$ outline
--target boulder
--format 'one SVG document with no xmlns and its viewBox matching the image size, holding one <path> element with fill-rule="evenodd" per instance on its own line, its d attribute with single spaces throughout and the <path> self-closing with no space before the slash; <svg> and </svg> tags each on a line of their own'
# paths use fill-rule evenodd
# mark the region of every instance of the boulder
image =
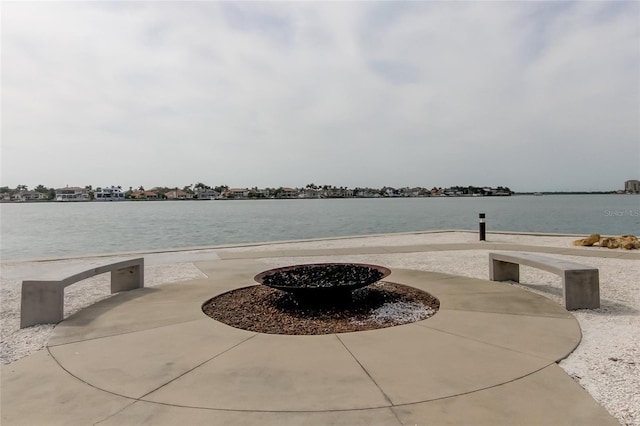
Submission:
<svg viewBox="0 0 640 426">
<path fill-rule="evenodd" d="M 573 242 L 573 245 L 578 246 L 591 246 L 600 241 L 600 235 L 598 234 L 591 234 L 588 238 L 577 240 Z"/>
<path fill-rule="evenodd" d="M 572 245 L 581 246 L 592 246 L 596 245 L 605 248 L 614 249 L 621 248 L 629 250 L 634 249 L 640 249 L 640 242 L 636 236 L 632 235 L 623 235 L 619 237 L 606 237 L 600 238 L 600 234 L 592 234 L 587 238 L 574 241 Z"/>
</svg>

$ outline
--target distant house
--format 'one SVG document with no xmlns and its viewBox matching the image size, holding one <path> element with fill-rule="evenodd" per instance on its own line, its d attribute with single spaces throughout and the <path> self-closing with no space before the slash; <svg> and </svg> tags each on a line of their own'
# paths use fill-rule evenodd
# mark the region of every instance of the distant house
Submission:
<svg viewBox="0 0 640 426">
<path fill-rule="evenodd" d="M 501 188 L 499 188 L 495 190 L 493 194 L 495 196 L 509 196 L 512 194 L 507 189 Z"/>
<path fill-rule="evenodd" d="M 257 198 L 268 198 L 270 194 L 270 191 L 265 188 L 260 189 L 256 188 L 252 188 L 254 189 L 250 192 L 250 195 L 252 195 Z"/>
<path fill-rule="evenodd" d="M 136 190 L 131 192 L 130 198 L 140 200 L 155 200 L 159 199 L 158 193 L 154 191 L 153 191 Z"/>
<path fill-rule="evenodd" d="M 13 201 L 21 202 L 28 201 L 43 200 L 48 199 L 48 194 L 41 193 L 36 191 L 20 191 L 9 198 Z"/>
<path fill-rule="evenodd" d="M 352 189 L 344 188 L 345 189 L 341 189 L 341 196 L 346 198 L 350 198 L 354 197 L 354 192 Z"/>
<path fill-rule="evenodd" d="M 176 189 L 168 191 L 165 194 L 166 198 L 172 200 L 183 200 L 192 199 L 193 195 L 185 191 L 179 189 Z"/>
<path fill-rule="evenodd" d="M 359 188 L 355 193 L 355 197 L 362 198 L 378 198 L 382 197 L 382 196 L 379 191 L 379 190 L 368 188 Z"/>
<path fill-rule="evenodd" d="M 94 200 L 99 201 L 121 201 L 125 200 L 125 194 L 120 187 L 110 186 L 111 187 L 97 188 L 94 194 Z"/>
<path fill-rule="evenodd" d="M 198 200 L 210 200 L 219 198 L 220 194 L 220 193 L 212 189 L 197 188 L 195 191 L 195 194 Z"/>
<path fill-rule="evenodd" d="M 320 198 L 321 194 L 320 190 L 318 189 L 309 188 L 305 188 L 300 190 L 300 192 L 298 196 L 300 198 Z"/>
<path fill-rule="evenodd" d="M 428 189 L 421 187 L 415 187 L 411 189 L 410 194 L 411 197 L 422 197 L 430 195 L 430 191 Z"/>
<path fill-rule="evenodd" d="M 225 197 L 228 198 L 248 198 L 250 191 L 249 189 L 245 188 L 231 188 L 225 192 Z"/>
<path fill-rule="evenodd" d="M 282 188 L 281 198 L 298 198 L 299 191 L 295 188 Z"/>
<path fill-rule="evenodd" d="M 433 196 L 442 196 L 446 195 L 444 193 L 445 190 L 443 188 L 439 188 L 433 187 L 430 191 L 430 195 Z"/>
<path fill-rule="evenodd" d="M 384 196 L 391 197 L 399 197 L 399 192 L 397 189 L 393 188 L 389 187 L 391 188 L 386 188 L 386 195 Z"/>
<path fill-rule="evenodd" d="M 89 191 L 85 188 L 75 187 L 68 187 L 63 188 L 59 188 L 54 191 L 56 195 L 55 200 L 59 202 L 82 201 L 90 201 Z"/>
<path fill-rule="evenodd" d="M 145 196 L 147 200 L 157 200 L 160 198 L 157 192 L 148 190 L 150 191 L 144 191 L 144 196 Z"/>
<path fill-rule="evenodd" d="M 322 188 L 321 195 L 324 198 L 338 198 L 345 197 L 346 193 L 344 188 L 339 188 L 331 186 L 327 186 Z M 351 195 L 353 195 L 353 191 L 351 191 Z"/>
</svg>

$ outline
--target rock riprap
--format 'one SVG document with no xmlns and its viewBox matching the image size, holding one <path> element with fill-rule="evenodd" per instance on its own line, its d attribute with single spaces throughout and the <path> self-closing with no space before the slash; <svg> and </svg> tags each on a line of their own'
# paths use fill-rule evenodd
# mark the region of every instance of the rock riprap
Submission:
<svg viewBox="0 0 640 426">
<path fill-rule="evenodd" d="M 640 242 L 636 236 L 632 235 L 624 235 L 617 237 L 601 237 L 600 234 L 591 234 L 589 237 L 577 240 L 573 242 L 573 245 L 578 246 L 595 246 L 604 247 L 612 249 L 621 248 L 629 250 L 636 249 L 640 249 Z"/>
</svg>

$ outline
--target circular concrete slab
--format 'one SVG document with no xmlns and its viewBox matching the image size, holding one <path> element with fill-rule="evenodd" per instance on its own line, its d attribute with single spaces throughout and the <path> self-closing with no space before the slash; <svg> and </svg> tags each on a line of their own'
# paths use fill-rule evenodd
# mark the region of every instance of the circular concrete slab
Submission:
<svg viewBox="0 0 640 426">
<path fill-rule="evenodd" d="M 580 329 L 572 315 L 551 300 L 501 283 L 415 271 L 395 270 L 389 280 L 423 289 L 441 300 L 441 310 L 433 317 L 418 323 L 364 332 L 316 336 L 289 336 L 260 334 L 232 328 L 211 319 L 201 312 L 200 305 L 215 294 L 251 284 L 246 278 L 259 271 L 259 264 L 245 262 L 245 269 L 236 264 L 233 274 L 211 274 L 209 279 L 138 290 L 119 295 L 90 307 L 60 324 L 55 330 L 49 346 L 50 353 L 66 371 L 89 385 L 113 394 L 146 402 L 203 409 L 274 412 L 316 412 L 371 409 L 408 405 L 472 393 L 514 381 L 542 370 L 568 355 L 580 342 Z M 225 269 L 225 260 L 210 267 Z"/>
</svg>

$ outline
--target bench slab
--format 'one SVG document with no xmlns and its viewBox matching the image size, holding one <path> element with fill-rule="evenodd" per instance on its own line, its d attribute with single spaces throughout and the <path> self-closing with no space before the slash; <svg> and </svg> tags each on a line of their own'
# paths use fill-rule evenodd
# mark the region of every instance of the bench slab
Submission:
<svg viewBox="0 0 640 426">
<path fill-rule="evenodd" d="M 600 308 L 599 281 L 599 269 L 575 263 L 528 253 L 489 253 L 490 280 L 495 281 L 510 281 L 519 282 L 519 266 L 523 265 L 543 270 L 559 275 L 562 279 L 564 303 L 567 310 Z"/>
<path fill-rule="evenodd" d="M 26 280 L 22 281 L 21 298 L 21 320 L 20 329 L 38 324 L 57 323 L 64 319 L 64 288 L 79 281 L 111 271 L 111 293 L 135 289 L 144 287 L 144 258 L 137 258 L 108 264 L 82 271 L 63 277 L 49 276 L 45 279 L 37 280 Z"/>
</svg>

